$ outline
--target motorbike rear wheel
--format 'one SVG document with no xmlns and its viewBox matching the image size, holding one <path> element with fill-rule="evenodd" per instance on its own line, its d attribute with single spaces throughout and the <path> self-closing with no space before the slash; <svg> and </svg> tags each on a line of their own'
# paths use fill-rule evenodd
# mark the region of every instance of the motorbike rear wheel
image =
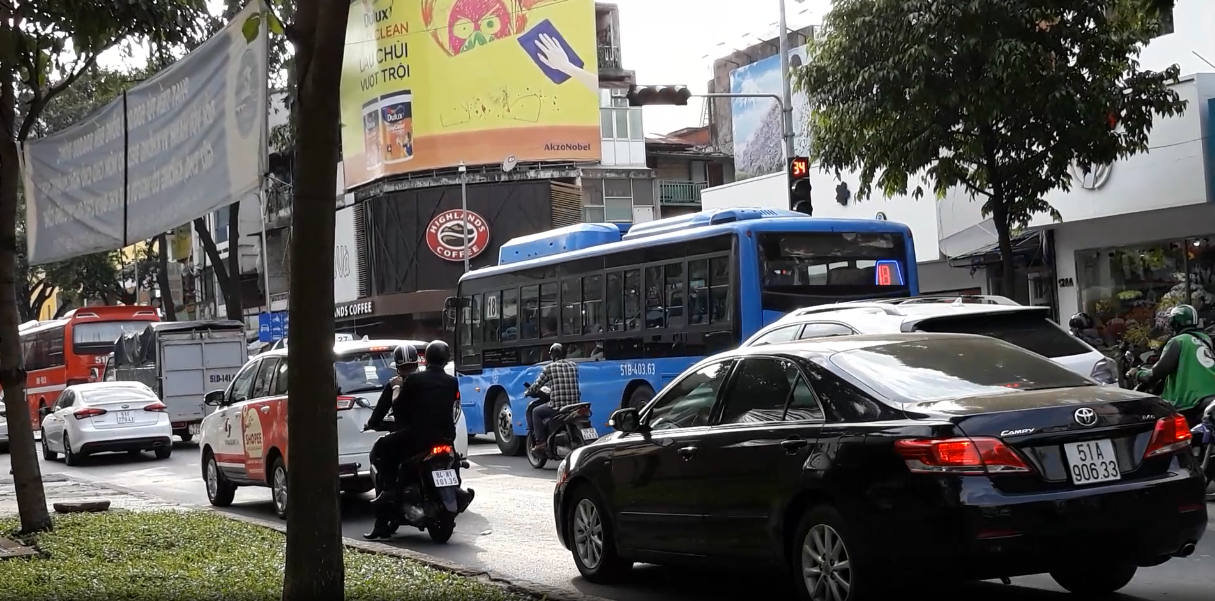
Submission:
<svg viewBox="0 0 1215 601">
<path fill-rule="evenodd" d="M 536 469 L 542 469 L 547 465 L 548 457 L 546 451 L 538 451 L 534 448 L 536 444 L 534 432 L 529 432 L 525 442 L 527 459 L 532 467 Z"/>
<path fill-rule="evenodd" d="M 442 544 L 448 542 L 454 533 L 455 523 L 455 516 L 445 513 L 437 519 L 435 523 L 427 527 L 427 531 L 433 542 Z"/>
</svg>

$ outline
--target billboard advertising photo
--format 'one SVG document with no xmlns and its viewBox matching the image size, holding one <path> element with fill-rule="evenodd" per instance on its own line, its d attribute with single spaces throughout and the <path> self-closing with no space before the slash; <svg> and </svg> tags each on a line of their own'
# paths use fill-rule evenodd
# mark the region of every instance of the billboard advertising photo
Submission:
<svg viewBox="0 0 1215 601">
<path fill-rule="evenodd" d="M 453 167 L 462 162 L 468 165 L 498 164 L 510 155 L 521 161 L 551 160 L 592 161 L 600 160 L 599 92 L 594 0 L 353 0 L 348 21 L 341 93 L 343 154 L 346 186 L 353 187 L 387 176 Z"/>
<path fill-rule="evenodd" d="M 736 179 L 740 180 L 779 172 L 784 169 L 780 107 L 774 99 L 760 98 L 735 98 L 730 100 Z M 782 94 L 780 55 L 774 55 L 730 71 L 731 93 Z M 795 155 L 806 156 L 809 150 L 808 128 L 810 115 L 807 95 L 794 90 L 792 95 Z M 806 47 L 797 47 L 789 52 L 791 68 L 799 66 L 805 61 Z"/>
</svg>

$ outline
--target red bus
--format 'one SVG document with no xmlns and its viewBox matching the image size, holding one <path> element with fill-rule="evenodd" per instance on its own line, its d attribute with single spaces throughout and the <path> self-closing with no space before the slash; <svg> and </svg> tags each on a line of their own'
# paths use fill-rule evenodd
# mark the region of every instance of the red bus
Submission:
<svg viewBox="0 0 1215 601">
<path fill-rule="evenodd" d="M 144 306 L 97 306 L 74 309 L 59 319 L 40 322 L 30 322 L 21 326 L 20 333 L 28 378 L 26 391 L 34 432 L 40 429 L 40 407 L 52 407 L 63 389 L 71 385 L 101 380 L 108 355 L 113 351 L 115 341 L 126 332 L 141 332 L 149 322 L 160 321 L 155 308 Z"/>
</svg>

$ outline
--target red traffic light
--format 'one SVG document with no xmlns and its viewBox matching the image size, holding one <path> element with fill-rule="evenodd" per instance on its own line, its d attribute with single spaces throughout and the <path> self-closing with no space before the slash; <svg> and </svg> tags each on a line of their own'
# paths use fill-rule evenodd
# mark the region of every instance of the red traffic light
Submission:
<svg viewBox="0 0 1215 601">
<path fill-rule="evenodd" d="M 691 96 L 690 90 L 685 86 L 676 85 L 662 86 L 638 86 L 634 85 L 629 88 L 628 99 L 631 107 L 664 105 L 673 106 L 686 106 Z"/>
<path fill-rule="evenodd" d="M 791 179 L 805 179 L 809 177 L 810 163 L 808 157 L 792 157 L 789 162 L 789 175 Z"/>
</svg>

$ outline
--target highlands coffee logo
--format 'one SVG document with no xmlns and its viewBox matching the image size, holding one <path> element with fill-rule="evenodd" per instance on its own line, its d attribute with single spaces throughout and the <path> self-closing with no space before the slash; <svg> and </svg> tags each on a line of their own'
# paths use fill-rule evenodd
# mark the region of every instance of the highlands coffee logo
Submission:
<svg viewBox="0 0 1215 601">
<path fill-rule="evenodd" d="M 586 143 L 546 143 L 544 149 L 547 152 L 560 152 L 567 151 L 586 152 L 590 150 L 590 145 Z"/>
<path fill-rule="evenodd" d="M 426 230 L 426 242 L 431 251 L 442 259 L 450 261 L 463 261 L 466 248 L 470 259 L 478 256 L 487 249 L 490 236 L 490 232 L 486 220 L 478 214 L 468 210 L 466 218 L 462 218 L 464 210 L 457 209 L 442 212 L 432 220 Z"/>
</svg>

